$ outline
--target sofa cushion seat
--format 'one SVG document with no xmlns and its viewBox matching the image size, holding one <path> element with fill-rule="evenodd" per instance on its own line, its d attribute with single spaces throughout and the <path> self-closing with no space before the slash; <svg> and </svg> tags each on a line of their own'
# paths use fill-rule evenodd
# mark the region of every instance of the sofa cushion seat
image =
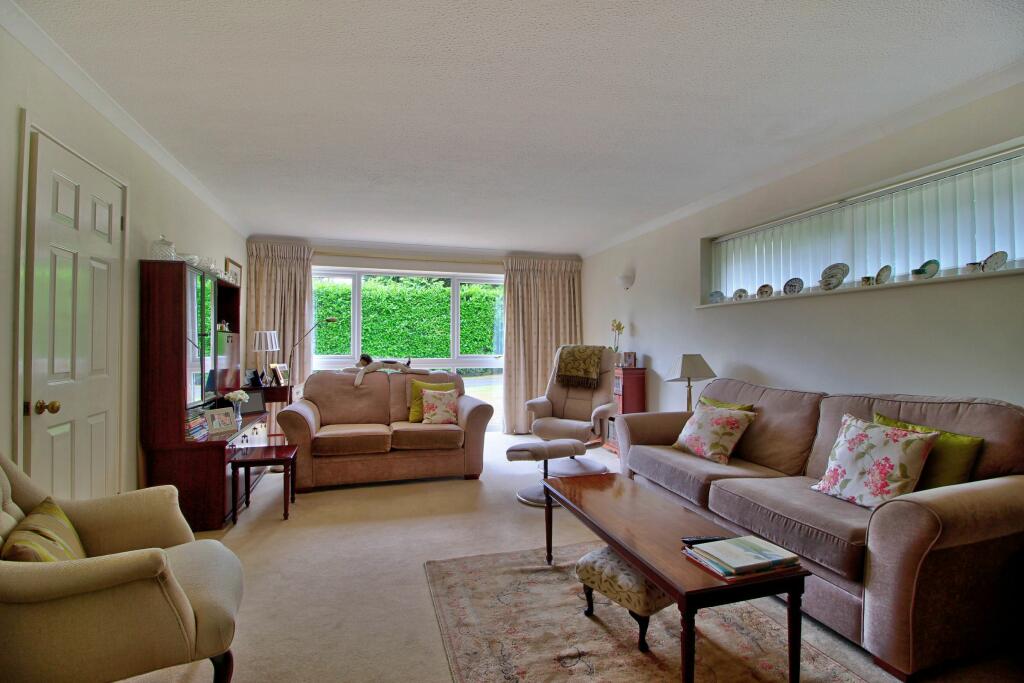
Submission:
<svg viewBox="0 0 1024 683">
<path fill-rule="evenodd" d="M 386 453 L 391 449 L 391 431 L 389 425 L 379 424 L 331 424 L 322 426 L 312 441 L 311 452 L 314 457 L 327 456 Z"/>
<path fill-rule="evenodd" d="M 711 488 L 708 508 L 715 514 L 764 538 L 823 566 L 853 581 L 861 581 L 865 558 L 866 536 L 871 510 L 809 489 L 818 480 L 802 476 L 775 479 L 736 479 L 717 481 Z"/>
<path fill-rule="evenodd" d="M 671 446 L 636 445 L 630 448 L 628 455 L 628 468 L 633 471 L 702 507 L 707 507 L 710 485 L 717 480 L 731 478 L 768 478 L 783 477 L 783 473 L 733 457 L 726 465 L 685 453 Z"/>
<path fill-rule="evenodd" d="M 205 539 L 170 547 L 165 550 L 171 573 L 186 595 L 194 613 L 196 633 L 196 660 L 212 657 L 226 651 L 231 645 L 235 629 L 235 623 L 243 592 L 242 567 L 237 556 L 216 540 Z"/>
<path fill-rule="evenodd" d="M 403 421 L 391 424 L 391 445 L 393 449 L 410 450 L 440 450 L 461 448 L 464 441 L 464 431 L 458 424 L 442 424 L 416 423 Z"/>
</svg>

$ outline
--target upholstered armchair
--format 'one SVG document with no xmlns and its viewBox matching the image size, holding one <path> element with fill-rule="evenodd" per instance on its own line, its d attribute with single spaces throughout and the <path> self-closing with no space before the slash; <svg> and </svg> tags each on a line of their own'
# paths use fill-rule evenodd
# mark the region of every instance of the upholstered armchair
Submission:
<svg viewBox="0 0 1024 683">
<path fill-rule="evenodd" d="M 563 346 L 556 351 L 545 395 L 526 401 L 527 410 L 532 413 L 533 419 L 531 429 L 532 433 L 544 440 L 563 439 L 576 439 L 591 447 L 599 446 L 607 433 L 608 418 L 616 414 L 617 406 L 614 400 L 613 389 L 615 353 L 611 348 L 605 348 L 602 354 L 599 381 L 596 389 L 577 387 L 563 387 L 555 380 Z M 573 457 L 551 461 L 549 473 L 553 476 L 572 476 L 605 472 L 608 468 L 583 458 Z"/>
<path fill-rule="evenodd" d="M 86 559 L 55 562 L 0 562 L 0 630 L 4 635 L 4 646 L 0 650 L 0 672 L 6 681 L 111 681 L 208 658 L 214 663 L 214 681 L 230 681 L 233 665 L 230 649 L 242 593 L 242 570 L 238 558 L 217 540 L 196 541 L 178 506 L 177 490 L 172 486 L 158 486 L 107 498 L 76 501 L 57 501 L 72 522 L 88 555 Z M 9 459 L 0 455 L 0 544 L 25 515 L 48 496 Z"/>
</svg>

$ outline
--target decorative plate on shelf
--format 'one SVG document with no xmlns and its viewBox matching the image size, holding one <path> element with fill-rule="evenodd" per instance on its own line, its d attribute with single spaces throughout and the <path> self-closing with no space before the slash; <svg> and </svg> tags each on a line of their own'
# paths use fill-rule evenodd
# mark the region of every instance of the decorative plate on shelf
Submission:
<svg viewBox="0 0 1024 683">
<path fill-rule="evenodd" d="M 997 271 L 1003 267 L 1006 264 L 1008 257 L 1007 251 L 997 251 L 992 254 L 982 262 L 981 270 L 984 272 L 992 272 Z"/>
<path fill-rule="evenodd" d="M 786 281 L 783 288 L 783 292 L 787 295 L 798 294 L 803 290 L 804 284 L 803 280 L 797 276 Z"/>
<path fill-rule="evenodd" d="M 749 294 L 747 290 L 742 288 L 740 288 L 734 291 L 733 297 L 732 297 L 734 301 L 738 301 L 745 300 L 749 298 Z"/>
<path fill-rule="evenodd" d="M 822 271 L 820 283 L 822 289 L 826 291 L 830 291 L 839 287 L 848 275 L 850 269 L 848 264 L 842 263 L 836 263 L 829 266 Z"/>
<path fill-rule="evenodd" d="M 723 292 L 719 290 L 715 290 L 709 293 L 708 298 L 709 303 L 714 304 L 721 303 L 725 301 L 725 296 Z"/>
<path fill-rule="evenodd" d="M 774 290 L 772 284 L 764 284 L 758 288 L 757 293 L 757 298 L 761 299 L 766 298 L 770 298 L 773 294 Z"/>
<path fill-rule="evenodd" d="M 921 264 L 920 269 L 924 271 L 925 279 L 929 279 L 935 276 L 938 272 L 940 268 L 940 264 L 938 260 L 930 259 Z"/>
<path fill-rule="evenodd" d="M 891 278 L 892 272 L 892 265 L 886 265 L 879 269 L 875 277 L 875 284 L 880 285 L 888 283 Z"/>
</svg>

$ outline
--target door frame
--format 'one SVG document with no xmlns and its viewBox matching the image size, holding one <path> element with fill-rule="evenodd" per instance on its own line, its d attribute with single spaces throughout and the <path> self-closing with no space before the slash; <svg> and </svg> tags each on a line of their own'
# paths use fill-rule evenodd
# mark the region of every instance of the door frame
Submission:
<svg viewBox="0 0 1024 683">
<path fill-rule="evenodd" d="M 123 480 L 125 436 L 129 417 L 124 413 L 127 402 L 127 341 L 125 337 L 126 283 L 129 249 L 130 220 L 129 215 L 129 187 L 127 182 L 98 165 L 51 133 L 26 108 L 20 108 L 20 131 L 14 255 L 16 259 L 14 293 L 12 381 L 12 459 L 24 470 L 25 462 L 26 435 L 29 431 L 30 412 L 27 408 L 25 365 L 27 322 L 31 309 L 27 291 L 28 260 L 33 256 L 27 252 L 28 238 L 28 213 L 30 174 L 30 146 L 32 133 L 39 134 L 105 175 L 123 190 L 123 219 L 120 280 L 121 302 L 116 321 L 117 333 L 121 343 L 120 371 L 117 390 L 118 400 L 119 428 L 115 437 L 117 457 L 116 492 L 121 494 L 124 484 Z"/>
</svg>

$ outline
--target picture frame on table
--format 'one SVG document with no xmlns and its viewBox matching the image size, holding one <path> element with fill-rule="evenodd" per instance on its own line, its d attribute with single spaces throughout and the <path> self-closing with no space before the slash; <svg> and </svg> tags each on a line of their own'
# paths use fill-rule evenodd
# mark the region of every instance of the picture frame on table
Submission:
<svg viewBox="0 0 1024 683">
<path fill-rule="evenodd" d="M 630 368 L 636 368 L 637 360 L 637 356 L 636 352 L 624 351 L 622 354 L 623 363 L 623 367 Z"/>
<path fill-rule="evenodd" d="M 225 257 L 225 263 L 224 270 L 228 280 L 238 285 L 241 285 L 242 279 L 242 265 L 228 257 Z"/>
<path fill-rule="evenodd" d="M 275 383 L 279 386 L 287 386 L 290 381 L 290 371 L 286 363 L 276 363 L 269 366 Z"/>
<path fill-rule="evenodd" d="M 206 420 L 209 433 L 222 433 L 231 431 L 235 431 L 237 427 L 235 419 L 233 406 L 224 408 L 212 409 L 204 412 L 204 416 Z"/>
</svg>

